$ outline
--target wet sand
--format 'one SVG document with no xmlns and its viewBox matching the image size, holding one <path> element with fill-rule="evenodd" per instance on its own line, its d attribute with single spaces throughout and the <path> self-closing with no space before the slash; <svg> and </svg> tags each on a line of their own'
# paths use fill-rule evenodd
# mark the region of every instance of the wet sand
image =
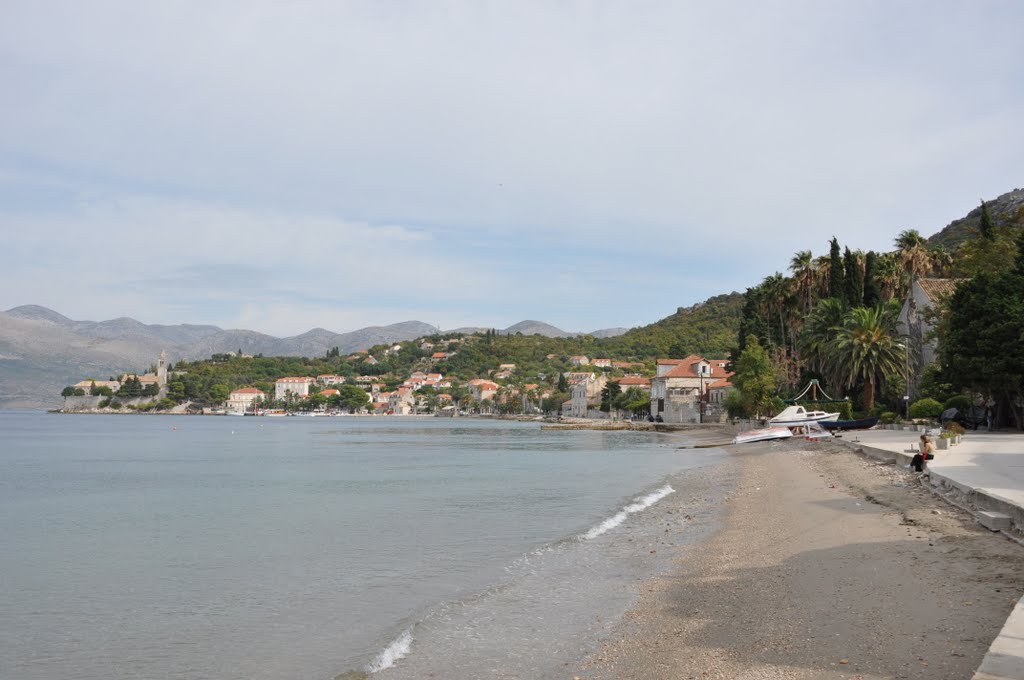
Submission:
<svg viewBox="0 0 1024 680">
<path fill-rule="evenodd" d="M 1024 589 L 1024 548 L 982 528 L 970 517 L 926 491 L 911 472 L 877 463 L 833 444 L 791 441 L 733 447 L 741 468 L 739 485 L 727 500 L 723 527 L 706 542 L 681 552 L 670 574 L 644 584 L 640 600 L 599 651 L 576 671 L 576 677 L 596 680 L 717 678 L 736 680 L 795 678 L 916 678 L 941 679 L 970 678 Z"/>
</svg>

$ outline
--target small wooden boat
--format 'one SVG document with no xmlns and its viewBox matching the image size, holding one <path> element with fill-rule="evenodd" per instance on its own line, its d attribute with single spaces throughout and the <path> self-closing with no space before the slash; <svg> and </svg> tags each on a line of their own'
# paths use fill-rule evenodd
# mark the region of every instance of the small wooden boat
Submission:
<svg viewBox="0 0 1024 680">
<path fill-rule="evenodd" d="M 822 421 L 818 423 L 819 425 L 827 430 L 856 430 L 869 429 L 875 426 L 879 421 L 879 417 L 869 417 L 860 419 L 844 420 Z"/>
<path fill-rule="evenodd" d="M 792 431 L 787 427 L 771 427 L 743 432 L 737 434 L 733 441 L 734 444 L 739 444 L 788 438 L 793 436 Z"/>
</svg>

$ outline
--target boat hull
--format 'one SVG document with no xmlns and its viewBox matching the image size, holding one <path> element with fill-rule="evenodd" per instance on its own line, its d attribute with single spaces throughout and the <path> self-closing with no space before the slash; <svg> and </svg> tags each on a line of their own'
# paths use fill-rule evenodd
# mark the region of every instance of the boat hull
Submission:
<svg viewBox="0 0 1024 680">
<path fill-rule="evenodd" d="M 740 444 L 789 438 L 793 436 L 793 432 L 786 427 L 771 427 L 743 432 L 737 434 L 733 441 L 734 444 Z"/>
<path fill-rule="evenodd" d="M 851 420 L 844 420 L 826 421 L 819 423 L 822 427 L 828 430 L 854 430 L 869 429 L 877 425 L 879 421 L 878 417 L 867 418 Z"/>
</svg>

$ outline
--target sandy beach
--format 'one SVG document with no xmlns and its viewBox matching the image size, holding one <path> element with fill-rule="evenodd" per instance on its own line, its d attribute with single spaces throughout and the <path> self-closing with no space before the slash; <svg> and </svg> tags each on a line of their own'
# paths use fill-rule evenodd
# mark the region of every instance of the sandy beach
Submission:
<svg viewBox="0 0 1024 680">
<path fill-rule="evenodd" d="M 970 679 L 1024 588 L 1024 547 L 980 527 L 972 518 L 929 493 L 909 471 L 871 461 L 834 444 L 792 441 L 734 447 L 733 453 L 741 468 L 739 485 L 727 500 L 722 527 L 706 542 L 681 552 L 671 574 L 644 584 L 640 600 L 599 652 L 579 668 L 576 676 L 595 680 L 720 678 L 734 680 L 794 678 L 905 678 Z M 670 501 L 661 512 L 675 512 Z"/>
</svg>

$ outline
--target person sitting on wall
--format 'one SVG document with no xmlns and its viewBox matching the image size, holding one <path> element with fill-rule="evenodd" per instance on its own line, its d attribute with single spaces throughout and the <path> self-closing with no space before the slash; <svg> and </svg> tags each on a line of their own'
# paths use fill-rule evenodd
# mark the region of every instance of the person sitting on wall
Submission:
<svg viewBox="0 0 1024 680">
<path fill-rule="evenodd" d="M 934 454 L 935 448 L 934 444 L 927 434 L 922 434 L 920 438 L 920 450 L 913 458 L 911 464 L 911 468 L 917 472 L 923 472 L 926 461 L 934 459 Z"/>
</svg>

